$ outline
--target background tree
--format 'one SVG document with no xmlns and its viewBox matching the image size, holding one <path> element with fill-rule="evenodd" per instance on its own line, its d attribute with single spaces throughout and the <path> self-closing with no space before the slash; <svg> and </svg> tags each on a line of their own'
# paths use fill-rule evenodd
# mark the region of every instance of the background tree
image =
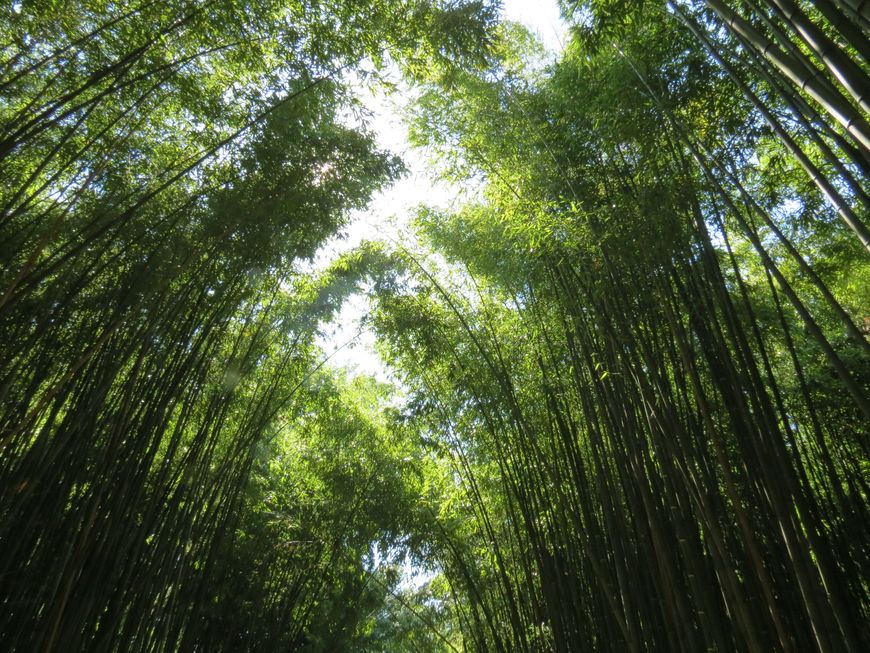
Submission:
<svg viewBox="0 0 870 653">
<path fill-rule="evenodd" d="M 713 56 L 689 19 L 644 4 L 622 25 L 613 10 L 586 37 L 582 28 L 560 63 L 540 73 L 517 64 L 529 59 L 507 30 L 501 67 L 486 74 L 470 73 L 423 94 L 415 115 L 417 137 L 436 152 L 452 177 L 484 179 L 481 201 L 452 215 L 424 211 L 421 226 L 431 248 L 458 266 L 451 282 L 418 252 L 406 263 L 419 285 L 381 297 L 378 325 L 391 355 L 424 401 L 445 406 L 427 413 L 453 461 L 482 548 L 452 549 L 453 576 L 468 608 L 467 637 L 481 650 L 573 650 L 583 647 L 641 650 L 859 650 L 867 644 L 865 531 L 852 520 L 866 513 L 866 340 L 857 326 L 866 308 L 839 275 L 845 267 L 866 278 L 866 258 L 861 245 L 801 171 L 795 152 L 764 116 L 782 110 L 777 101 L 741 102 L 732 85 L 742 81 Z M 812 378 L 837 386 L 837 399 L 829 404 Z M 487 568 L 492 582 L 471 571 Z"/>
<path fill-rule="evenodd" d="M 329 592 L 362 593 L 357 560 L 334 562 L 344 572 L 308 579 L 324 562 L 285 555 L 272 563 L 264 526 L 250 525 L 254 551 L 238 551 L 234 536 L 250 516 L 250 475 L 317 360 L 313 328 L 336 304 L 310 304 L 288 290 L 298 276 L 296 267 L 379 189 L 400 174 L 401 164 L 337 117 L 353 103 L 343 81 L 346 72 L 394 59 L 409 69 L 479 60 L 492 10 L 485 4 L 409 2 L 362 3 L 205 2 L 21 4 L 0 19 L 0 171 L 5 181 L 0 197 L 0 350 L 0 494 L 2 637 L 9 651 L 257 649 L 263 644 L 303 642 L 315 608 Z M 268 604 L 255 626 L 209 619 L 206 607 L 235 608 L 221 579 L 239 577 L 234 557 L 261 570 L 241 615 Z M 282 605 L 291 607 L 291 623 L 268 623 L 282 613 Z M 333 539 L 323 555 L 335 557 L 344 543 Z"/>
</svg>

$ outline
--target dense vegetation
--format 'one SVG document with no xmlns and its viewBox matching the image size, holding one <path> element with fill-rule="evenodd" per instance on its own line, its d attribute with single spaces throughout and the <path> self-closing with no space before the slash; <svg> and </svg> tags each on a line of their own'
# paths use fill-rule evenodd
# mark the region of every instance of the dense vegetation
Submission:
<svg viewBox="0 0 870 653">
<path fill-rule="evenodd" d="M 788 651 L 870 651 L 870 188 L 870 9 L 856 0 L 598 0 L 561 2 L 571 39 L 554 64 L 522 27 L 497 20 L 497 6 L 475 0 L 212 0 L 122 3 L 73 0 L 15 4 L 0 16 L 0 645 L 8 651 Z M 350 84 L 378 83 L 384 70 L 400 71 L 414 90 L 407 111 L 411 136 L 466 199 L 455 212 L 421 206 L 413 217 L 414 237 L 364 245 L 316 271 L 302 264 L 376 193 L 404 174 L 401 160 L 382 150 L 353 114 L 362 111 Z M 315 338 L 349 295 L 362 291 L 372 304 L 367 322 L 397 385 L 338 372 L 327 364 Z"/>
</svg>

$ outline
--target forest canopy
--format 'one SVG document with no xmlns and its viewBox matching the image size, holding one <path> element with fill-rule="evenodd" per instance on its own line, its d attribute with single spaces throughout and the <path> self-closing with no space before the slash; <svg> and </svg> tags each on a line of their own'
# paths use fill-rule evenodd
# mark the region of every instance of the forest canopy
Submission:
<svg viewBox="0 0 870 653">
<path fill-rule="evenodd" d="M 183 0 L 24 2 L 0 12 L 0 563 L 0 640 L 7 651 L 236 651 L 365 652 L 710 651 L 859 653 L 870 649 L 870 11 L 858 0 L 562 0 L 567 41 L 557 57 L 489 0 Z M 360 212 L 408 171 L 401 157 L 380 147 L 359 96 L 370 89 L 402 97 L 409 138 L 458 196 L 450 209 L 422 202 L 407 219 L 409 233 L 364 243 L 317 267 L 310 260 Z M 332 366 L 319 338 L 349 298 L 362 296 L 389 382 Z"/>
</svg>

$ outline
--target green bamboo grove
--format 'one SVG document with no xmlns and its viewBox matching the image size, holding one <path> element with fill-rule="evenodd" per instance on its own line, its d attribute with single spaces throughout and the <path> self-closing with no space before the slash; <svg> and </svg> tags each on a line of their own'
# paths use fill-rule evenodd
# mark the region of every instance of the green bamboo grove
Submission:
<svg viewBox="0 0 870 653">
<path fill-rule="evenodd" d="M 629 651 L 855 653 L 870 650 L 870 10 L 857 0 L 562 0 L 568 42 L 554 59 L 525 28 L 501 19 L 498 4 L 480 0 L 221 0 L 24 2 L 0 11 L 0 649 L 12 652 L 338 651 L 384 653 Z M 399 73 L 411 91 L 404 110 L 410 137 L 461 199 L 448 211 L 421 204 L 409 218 L 409 233 L 364 244 L 317 268 L 306 263 L 377 195 L 406 173 L 402 159 L 380 148 L 366 124 L 359 85 L 384 90 Z M 369 301 L 365 324 L 393 381 L 333 367 L 317 338 L 354 294 Z"/>
</svg>

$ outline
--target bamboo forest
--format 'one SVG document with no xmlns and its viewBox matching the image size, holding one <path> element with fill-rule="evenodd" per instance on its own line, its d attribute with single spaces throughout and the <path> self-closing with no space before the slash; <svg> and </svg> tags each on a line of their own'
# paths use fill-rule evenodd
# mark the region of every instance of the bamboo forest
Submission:
<svg viewBox="0 0 870 653">
<path fill-rule="evenodd" d="M 573 652 L 864 653 L 870 650 L 870 3 L 853 0 L 6 0 L 0 12 L 0 651 L 14 653 L 494 653 Z M 551 34 L 515 17 L 534 17 L 552 11 Z M 387 105 L 395 147 L 381 137 Z"/>
</svg>

